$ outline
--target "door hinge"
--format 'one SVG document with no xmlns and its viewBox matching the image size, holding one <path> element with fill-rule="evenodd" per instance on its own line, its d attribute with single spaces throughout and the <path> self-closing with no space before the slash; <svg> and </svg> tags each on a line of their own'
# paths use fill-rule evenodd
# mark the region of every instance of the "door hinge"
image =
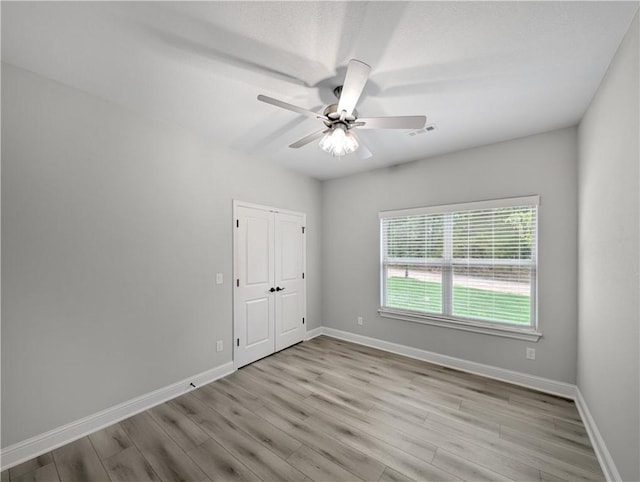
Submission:
<svg viewBox="0 0 640 482">
<path fill-rule="evenodd" d="M 302 275 L 302 279 L 305 279 L 305 274 L 303 271 Z"/>
<path fill-rule="evenodd" d="M 303 316 L 302 321 L 302 323 L 305 324 L 305 319 Z"/>
<path fill-rule="evenodd" d="M 303 225 L 302 230 L 303 235 L 305 232 L 305 228 Z"/>
<path fill-rule="evenodd" d="M 237 346 L 239 347 L 240 340 L 241 339 L 237 338 Z"/>
<path fill-rule="evenodd" d="M 239 228 L 239 220 L 236 220 L 236 227 Z"/>
<path fill-rule="evenodd" d="M 239 287 L 239 279 L 237 279 L 237 281 L 236 286 Z"/>
</svg>

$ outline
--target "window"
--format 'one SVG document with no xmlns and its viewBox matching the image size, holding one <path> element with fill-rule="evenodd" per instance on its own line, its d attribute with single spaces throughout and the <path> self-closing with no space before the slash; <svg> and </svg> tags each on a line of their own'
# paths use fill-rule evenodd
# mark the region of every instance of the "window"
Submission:
<svg viewBox="0 0 640 482">
<path fill-rule="evenodd" d="M 506 332 L 517 338 L 532 339 L 527 333 L 540 337 L 536 331 L 537 215 L 538 196 L 384 212 L 380 213 L 381 243 L 381 315 L 446 325 L 483 332 Z"/>
</svg>

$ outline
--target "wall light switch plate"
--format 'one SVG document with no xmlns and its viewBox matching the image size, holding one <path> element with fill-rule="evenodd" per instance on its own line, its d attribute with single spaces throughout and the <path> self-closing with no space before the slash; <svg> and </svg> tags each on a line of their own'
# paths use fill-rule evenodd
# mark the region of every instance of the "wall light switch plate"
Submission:
<svg viewBox="0 0 640 482">
<path fill-rule="evenodd" d="M 221 273 L 217 273 L 216 276 L 216 284 L 222 284 L 223 282 L 223 274 Z"/>
<path fill-rule="evenodd" d="M 223 351 L 223 342 L 222 340 L 218 340 L 216 344 L 216 351 L 219 352 Z"/>
<path fill-rule="evenodd" d="M 535 352 L 535 348 L 526 348 L 526 358 L 531 360 L 535 360 L 536 356 Z"/>
</svg>

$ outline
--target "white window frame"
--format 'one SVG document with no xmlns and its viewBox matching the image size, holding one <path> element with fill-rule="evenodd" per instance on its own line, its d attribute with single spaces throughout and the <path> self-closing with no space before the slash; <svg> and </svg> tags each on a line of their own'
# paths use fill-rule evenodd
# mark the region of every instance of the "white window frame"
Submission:
<svg viewBox="0 0 640 482">
<path fill-rule="evenodd" d="M 531 264 L 534 274 L 531 286 L 531 324 L 525 327 L 520 327 L 514 324 L 475 320 L 456 317 L 450 314 L 452 310 L 449 289 L 443 289 L 443 310 L 445 314 L 437 314 L 393 308 L 384 306 L 385 294 L 386 265 L 384 258 L 385 251 L 382 220 L 388 218 L 411 216 L 426 214 L 445 214 L 445 238 L 447 234 L 447 228 L 451 229 L 451 219 L 454 212 L 493 209 L 504 207 L 527 206 L 539 206 L 540 200 L 539 195 L 521 197 L 434 206 L 379 212 L 380 232 L 380 307 L 378 311 L 382 317 L 420 323 L 486 334 L 537 342 L 543 334 L 538 330 L 537 303 L 538 257 L 537 253 L 539 209 L 536 219 L 536 235 Z M 438 259 L 438 265 L 442 267 L 442 285 L 452 286 L 451 279 L 452 273 L 455 262 L 450 253 L 448 244 L 445 240 L 443 260 Z M 506 260 L 505 264 L 512 264 L 511 260 Z M 430 264 L 428 259 L 426 264 Z"/>
</svg>

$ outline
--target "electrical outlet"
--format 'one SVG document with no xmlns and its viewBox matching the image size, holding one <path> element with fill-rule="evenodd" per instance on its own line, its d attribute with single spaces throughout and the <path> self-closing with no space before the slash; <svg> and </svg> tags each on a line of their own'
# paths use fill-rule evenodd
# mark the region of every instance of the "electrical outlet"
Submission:
<svg viewBox="0 0 640 482">
<path fill-rule="evenodd" d="M 219 352 L 223 351 L 223 342 L 222 340 L 218 340 L 216 344 L 216 351 Z"/>
<path fill-rule="evenodd" d="M 358 325 L 363 325 L 363 318 L 362 316 L 358 316 L 357 321 Z"/>
<path fill-rule="evenodd" d="M 531 348 L 527 347 L 526 350 L 526 358 L 531 360 L 535 360 L 536 357 L 535 352 L 535 348 Z"/>
<path fill-rule="evenodd" d="M 216 283 L 218 284 L 222 284 L 223 282 L 223 274 L 221 273 L 217 273 L 216 276 Z"/>
</svg>

